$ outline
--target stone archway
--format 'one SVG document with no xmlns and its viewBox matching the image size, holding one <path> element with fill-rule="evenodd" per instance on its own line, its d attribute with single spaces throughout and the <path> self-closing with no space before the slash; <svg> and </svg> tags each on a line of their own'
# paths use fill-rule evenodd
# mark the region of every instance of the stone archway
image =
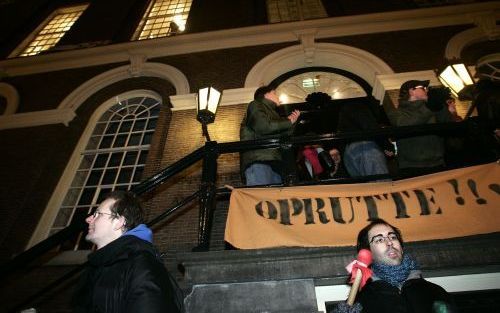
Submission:
<svg viewBox="0 0 500 313">
<path fill-rule="evenodd" d="M 376 56 L 366 51 L 345 45 L 328 43 L 315 43 L 313 47 L 313 58 L 309 50 L 307 55 L 302 46 L 298 45 L 282 49 L 269 55 L 264 58 L 253 67 L 247 76 L 245 82 L 245 88 L 257 87 L 269 83 L 276 78 L 288 72 L 299 69 L 309 67 L 327 67 L 340 69 L 354 74 L 362 78 L 372 86 L 374 86 L 377 75 L 385 75 L 394 73 L 392 69 L 382 60 Z"/>
<path fill-rule="evenodd" d="M 176 90 L 176 94 L 185 94 L 189 93 L 189 84 L 187 79 L 183 73 L 177 69 L 169 65 L 158 63 L 145 63 L 136 68 L 129 65 L 119 67 L 101 74 L 89 80 L 76 89 L 61 102 L 58 109 L 63 109 L 70 108 L 75 112 L 78 108 L 86 99 L 99 90 L 116 82 L 127 79 L 134 76 L 148 76 L 161 78 L 172 83 Z"/>
</svg>

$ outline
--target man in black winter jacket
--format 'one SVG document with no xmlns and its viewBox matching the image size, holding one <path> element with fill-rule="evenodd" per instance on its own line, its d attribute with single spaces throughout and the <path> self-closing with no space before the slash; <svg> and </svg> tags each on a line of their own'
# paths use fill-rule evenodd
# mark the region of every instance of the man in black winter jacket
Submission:
<svg viewBox="0 0 500 313">
<path fill-rule="evenodd" d="M 299 111 L 295 110 L 286 118 L 279 115 L 277 108 L 280 104 L 280 100 L 273 87 L 269 86 L 262 86 L 257 89 L 254 94 L 254 101 L 250 102 L 247 108 L 247 112 L 240 126 L 240 141 L 263 139 L 276 136 L 291 135 L 292 131 L 292 126 L 297 122 L 300 115 Z M 281 154 L 278 148 L 271 148 L 246 151 L 240 154 L 240 164 L 241 172 L 247 186 L 251 186 L 273 184 L 282 184 L 281 169 Z"/>
<path fill-rule="evenodd" d="M 401 85 L 399 95 L 399 105 L 396 110 L 392 105 L 386 103 L 385 108 L 388 118 L 393 126 L 411 126 L 450 122 L 454 121 L 448 109 L 446 103 L 448 97 L 441 91 L 446 90 L 441 88 L 435 88 L 428 90 L 429 81 L 409 80 Z M 436 135 L 426 135 L 397 139 L 398 158 L 400 173 L 404 176 L 413 176 L 420 175 L 440 170 L 445 166 L 444 157 L 444 139 Z"/>
<path fill-rule="evenodd" d="M 132 193 L 123 191 L 115 191 L 109 195 L 86 221 L 89 225 L 88 233 L 85 238 L 96 245 L 97 250 L 89 255 L 86 268 L 82 275 L 73 300 L 74 312 L 98 312 L 115 313 L 129 312 L 154 313 L 158 312 L 171 313 L 183 312 L 183 296 L 175 281 L 169 274 L 164 266 L 159 254 L 152 244 L 152 232 L 143 222 L 143 211 L 138 201 Z"/>
<path fill-rule="evenodd" d="M 372 267 L 373 274 L 371 278 L 361 290 L 357 296 L 355 306 L 349 307 L 344 303 L 338 306 L 335 312 L 365 313 L 450 313 L 455 311 L 451 296 L 441 287 L 428 281 L 423 278 L 416 262 L 409 254 L 403 252 L 403 240 L 400 230 L 381 219 L 376 219 L 359 232 L 357 242 L 357 250 L 366 249 L 371 251 L 373 260 Z"/>
</svg>

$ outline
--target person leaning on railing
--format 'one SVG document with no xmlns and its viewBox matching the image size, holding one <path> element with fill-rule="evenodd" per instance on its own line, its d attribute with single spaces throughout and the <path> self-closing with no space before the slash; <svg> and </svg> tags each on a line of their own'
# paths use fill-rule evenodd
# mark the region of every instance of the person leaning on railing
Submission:
<svg viewBox="0 0 500 313">
<path fill-rule="evenodd" d="M 292 127 L 297 121 L 300 115 L 298 110 L 293 111 L 288 117 L 281 117 L 277 111 L 277 106 L 281 104 L 274 88 L 268 86 L 264 86 L 257 89 L 254 95 L 254 100 L 248 105 L 246 114 L 241 124 L 240 131 L 240 141 L 261 139 L 276 136 L 292 134 Z M 274 184 L 282 184 L 281 154 L 278 148 L 269 149 L 251 150 L 242 153 L 240 157 L 240 164 L 241 172 L 247 186 Z"/>
<path fill-rule="evenodd" d="M 345 167 L 351 177 L 359 177 L 375 175 L 385 175 L 389 174 L 387 163 L 386 156 L 392 156 L 393 152 L 393 146 L 387 138 L 374 140 L 369 139 L 351 142 L 345 146 L 343 157 Z M 358 103 L 344 105 L 340 110 L 338 124 L 338 133 L 355 132 L 367 132 L 376 130 L 381 128 L 378 108 L 376 104 Z"/>
<path fill-rule="evenodd" d="M 449 111 L 446 102 L 449 96 L 449 91 L 444 88 L 437 88 L 428 90 L 429 80 L 422 81 L 414 80 L 409 80 L 402 84 L 399 94 L 399 105 L 397 109 L 391 105 L 385 105 L 386 113 L 390 121 L 393 126 L 401 126 L 420 125 L 447 122 L 453 122 L 452 116 Z M 397 140 L 398 156 L 398 161 L 400 173 L 404 175 L 414 175 L 441 170 L 445 167 L 444 154 L 444 139 L 436 135 L 426 135 L 422 136 L 410 137 Z"/>
</svg>

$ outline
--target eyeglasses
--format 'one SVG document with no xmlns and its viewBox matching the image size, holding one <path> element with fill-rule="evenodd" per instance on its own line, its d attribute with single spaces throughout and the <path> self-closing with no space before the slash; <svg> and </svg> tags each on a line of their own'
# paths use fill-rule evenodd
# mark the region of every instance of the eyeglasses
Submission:
<svg viewBox="0 0 500 313">
<path fill-rule="evenodd" d="M 373 236 L 369 244 L 373 243 L 377 245 L 384 244 L 382 243 L 387 243 L 388 241 L 393 242 L 399 242 L 399 239 L 396 233 L 390 232 L 387 236 L 379 235 Z"/>
<path fill-rule="evenodd" d="M 423 86 L 416 86 L 411 89 L 418 89 L 427 90 L 427 87 Z"/>
<path fill-rule="evenodd" d="M 99 215 L 107 215 L 114 216 L 114 214 L 110 213 L 100 212 L 96 210 L 91 216 L 94 218 L 92 219 L 96 219 Z"/>
</svg>

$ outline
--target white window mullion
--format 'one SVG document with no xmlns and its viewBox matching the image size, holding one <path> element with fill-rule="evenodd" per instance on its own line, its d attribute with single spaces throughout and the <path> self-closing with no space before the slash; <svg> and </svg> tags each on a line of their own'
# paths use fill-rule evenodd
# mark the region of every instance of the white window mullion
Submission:
<svg viewBox="0 0 500 313">
<path fill-rule="evenodd" d="M 89 137 L 85 150 L 81 151 L 79 160 L 80 165 L 75 171 L 73 179 L 60 206 L 60 210 L 51 229 L 50 233 L 62 229 L 63 223 L 68 226 L 75 216 L 81 217 L 85 213 L 90 213 L 102 199 L 104 194 L 117 188 L 128 189 L 137 184 L 134 180 L 138 166 L 143 170 L 145 160 L 140 163 L 140 155 L 151 148 L 149 144 L 142 144 L 145 134 L 152 131 L 152 127 L 147 127 L 149 120 L 157 119 L 159 113 L 157 109 L 159 104 L 157 99 L 144 97 L 139 99 L 141 104 L 132 104 L 129 100 L 118 102 L 102 114 L 100 120 L 96 122 L 93 133 Z M 81 242 L 83 238 L 80 234 L 75 240 L 75 246 L 65 246 L 66 249 L 77 249 L 89 245 Z M 134 131 L 134 127 L 138 122 L 145 123 L 144 127 Z M 103 143 L 111 138 L 110 146 L 102 147 Z M 131 142 L 131 136 L 136 136 L 140 141 Z M 86 199 L 81 205 L 82 199 Z"/>
<path fill-rule="evenodd" d="M 15 57 L 19 56 L 23 57 L 36 55 L 55 46 L 64 35 L 78 19 L 85 10 L 88 5 L 81 5 L 67 8 L 58 9 L 52 14 L 27 38 L 23 42 L 9 57 Z"/>
</svg>

